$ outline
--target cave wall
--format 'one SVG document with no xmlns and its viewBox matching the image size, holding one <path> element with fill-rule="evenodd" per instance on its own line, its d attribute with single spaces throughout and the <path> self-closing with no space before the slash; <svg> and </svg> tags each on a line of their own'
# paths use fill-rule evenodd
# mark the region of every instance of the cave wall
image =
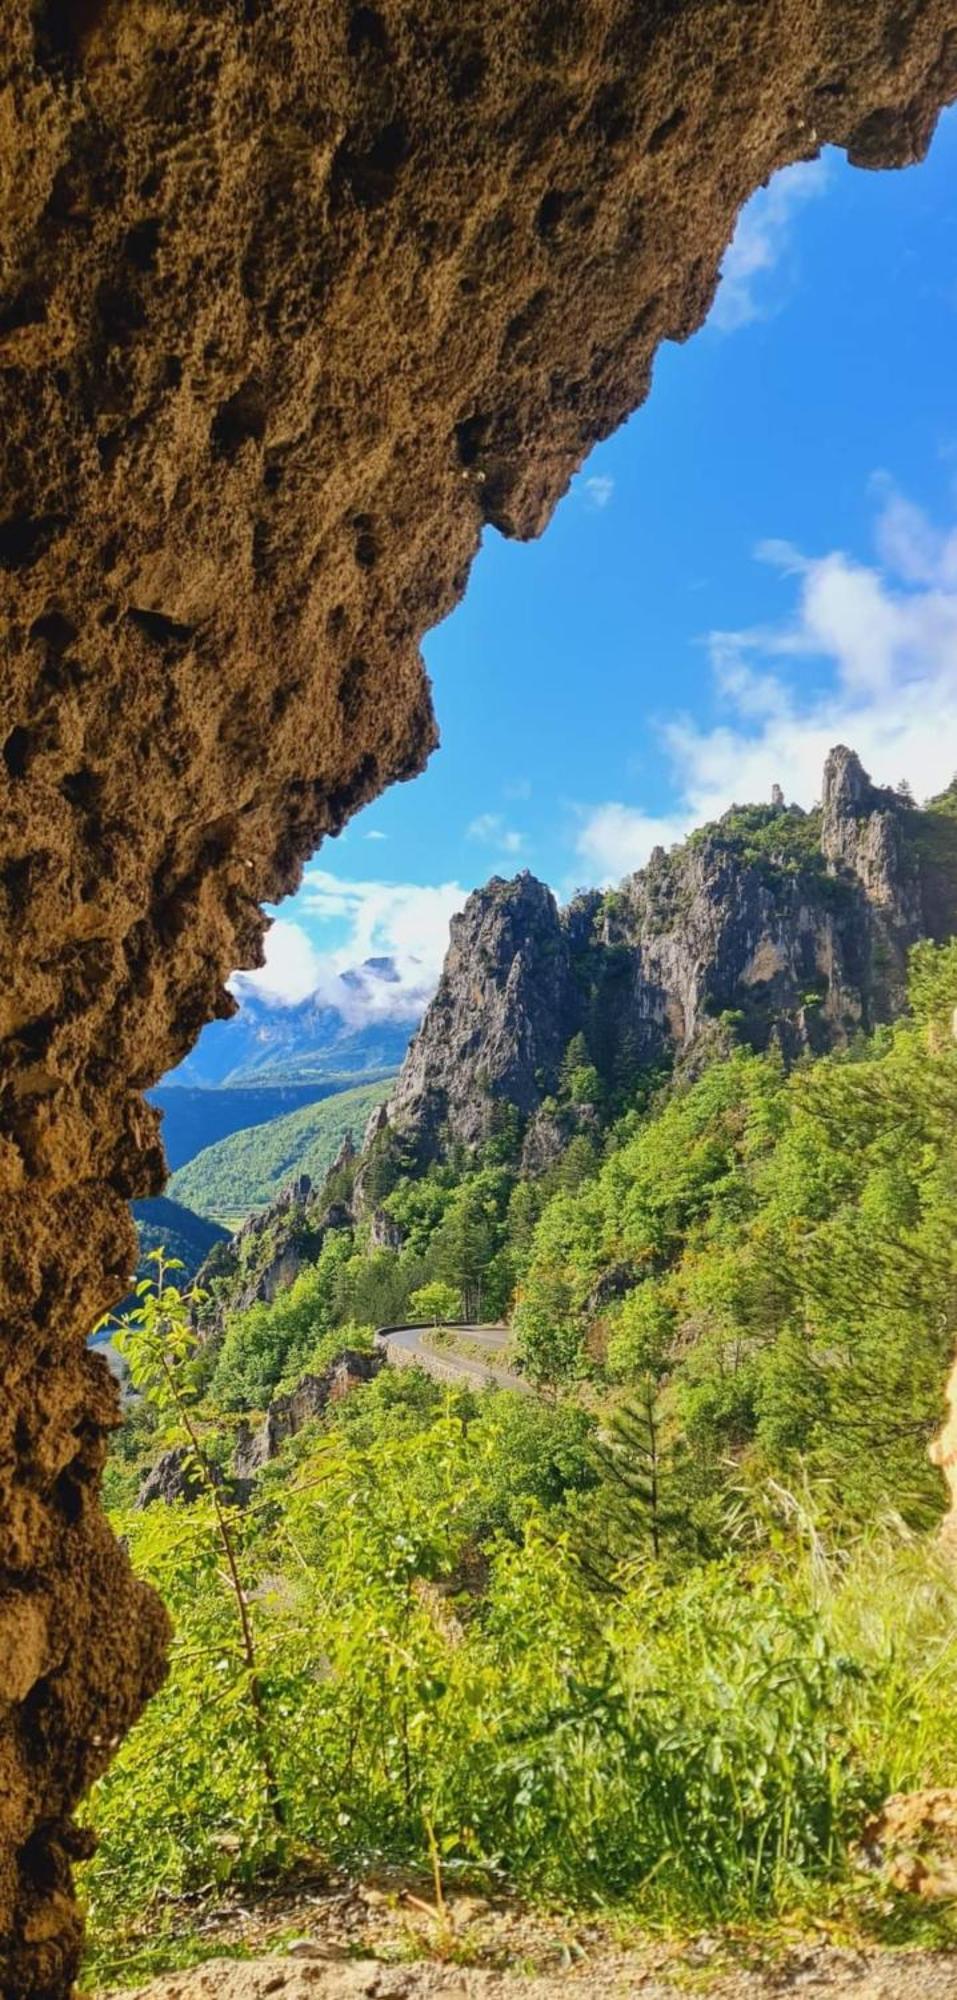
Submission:
<svg viewBox="0 0 957 2000">
<path fill-rule="evenodd" d="M 0 1443 L 0 1990 L 11 2000 L 67 1993 L 80 1937 L 69 1872 L 83 1845 L 70 1814 L 163 1674 L 166 1619 L 134 1578 L 98 1507 L 98 1477 L 117 1402 L 105 1368 L 84 1346 L 90 1326 L 124 1291 L 134 1252 L 128 1199 L 158 1191 L 165 1175 L 156 1119 L 141 1095 L 229 1005 L 224 977 L 261 959 L 261 903 L 295 887 L 303 859 L 360 804 L 421 768 L 436 738 L 418 641 L 460 596 L 485 522 L 519 537 L 539 534 L 583 454 L 645 397 L 657 343 L 687 337 L 703 319 L 739 205 L 774 168 L 836 142 L 861 166 L 904 166 L 925 152 L 939 106 L 957 94 L 954 0 L 392 0 L 0 0 L 0 574 L 5 652 L 0 703 L 0 906 L 5 944 L 0 1000 L 0 1281 L 3 1386 Z"/>
</svg>

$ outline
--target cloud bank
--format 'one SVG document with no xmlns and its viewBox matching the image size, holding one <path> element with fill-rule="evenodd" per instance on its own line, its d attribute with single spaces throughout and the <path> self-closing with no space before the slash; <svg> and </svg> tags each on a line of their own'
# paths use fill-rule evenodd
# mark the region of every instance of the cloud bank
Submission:
<svg viewBox="0 0 957 2000">
<path fill-rule="evenodd" d="M 318 930 L 329 922 L 348 925 L 345 942 L 334 950 L 323 950 L 302 922 L 277 918 L 266 938 L 266 963 L 259 971 L 238 973 L 231 983 L 240 1002 L 247 992 L 278 1005 L 294 1005 L 311 996 L 339 1010 L 350 1025 L 358 1026 L 379 1020 L 417 1021 L 436 986 L 447 946 L 450 919 L 464 904 L 468 891 L 455 881 L 435 886 L 344 878 L 326 869 L 308 869 L 297 903 Z"/>
</svg>

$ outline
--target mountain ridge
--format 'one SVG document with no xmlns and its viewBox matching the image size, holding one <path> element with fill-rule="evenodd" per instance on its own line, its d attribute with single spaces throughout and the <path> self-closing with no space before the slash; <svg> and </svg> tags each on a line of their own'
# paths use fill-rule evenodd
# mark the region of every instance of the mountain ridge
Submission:
<svg viewBox="0 0 957 2000">
<path fill-rule="evenodd" d="M 578 1035 L 604 1092 L 644 1070 L 693 1060 L 722 1033 L 757 1050 L 776 1044 L 787 1062 L 845 1044 L 859 1032 L 894 1018 L 904 1004 L 908 950 L 920 937 L 946 937 L 957 925 L 957 825 L 949 793 L 922 812 L 903 794 L 873 785 L 855 752 L 838 745 L 826 759 L 821 806 L 807 812 L 776 797 L 766 806 L 736 807 L 665 854 L 662 848 L 613 892 L 585 891 L 560 910 L 551 889 L 526 872 L 475 891 L 452 924 L 449 950 L 437 992 L 412 1042 L 372 1145 L 423 1166 L 459 1144 L 473 1150 L 490 1138 L 503 1105 L 514 1106 L 524 1123 L 527 1147 L 557 1088 L 567 1044 Z"/>
<path fill-rule="evenodd" d="M 389 1014 L 390 990 L 398 981 L 390 960 L 376 957 L 340 977 L 343 1005 L 333 1004 L 320 989 L 292 1002 L 256 989 L 248 975 L 237 976 L 237 1010 L 229 1019 L 209 1022 L 191 1053 L 163 1079 L 163 1087 L 236 1088 L 246 1086 L 298 1086 L 348 1075 L 360 1081 L 365 1074 L 396 1069 L 404 1057 L 413 1021 Z"/>
</svg>

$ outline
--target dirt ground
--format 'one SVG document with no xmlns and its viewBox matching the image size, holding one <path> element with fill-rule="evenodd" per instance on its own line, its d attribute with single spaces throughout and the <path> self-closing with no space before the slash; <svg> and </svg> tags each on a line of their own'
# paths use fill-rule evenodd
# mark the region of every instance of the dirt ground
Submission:
<svg viewBox="0 0 957 2000">
<path fill-rule="evenodd" d="M 627 1937 L 603 1920 L 543 1914 L 507 1898 L 446 1891 L 439 1908 L 430 1882 L 418 1874 L 390 1869 L 369 1880 L 304 1874 L 301 1880 L 209 1902 L 184 1903 L 171 1913 L 166 1938 L 191 1938 L 208 1957 L 191 1971 L 166 1974 L 110 2000 L 280 2000 L 531 2000 L 626 2000 L 685 2000 L 695 1995 L 714 2000 L 775 2000 L 794 1994 L 802 2000 L 957 2000 L 957 1946 L 952 1951 L 849 1948 L 821 1936 L 778 1933 L 773 1939 L 702 1934 L 690 1939 Z M 147 1939 L 130 1937 L 131 1948 L 142 1948 Z"/>
<path fill-rule="evenodd" d="M 688 2000 L 689 1993 L 706 1992 L 711 2000 L 779 2000 L 779 1996 L 800 1995 L 802 2000 L 954 2000 L 957 1995 L 957 1956 L 936 1953 L 860 1954 L 823 1948 L 790 1956 L 769 1972 L 737 1973 L 712 1979 L 689 1978 L 691 1967 L 682 1972 L 679 1985 L 657 1974 L 641 1955 L 626 1953 L 543 1977 L 427 1963 L 387 1966 L 372 1960 L 334 1961 L 326 1957 L 279 1956 L 243 1963 L 219 1959 L 191 1972 L 168 1976 L 140 1990 L 135 2000 L 268 2000 L 405 2000 L 558 2000 L 567 1993 L 570 2000 L 622 2000 L 634 1994 L 640 2000 Z"/>
</svg>

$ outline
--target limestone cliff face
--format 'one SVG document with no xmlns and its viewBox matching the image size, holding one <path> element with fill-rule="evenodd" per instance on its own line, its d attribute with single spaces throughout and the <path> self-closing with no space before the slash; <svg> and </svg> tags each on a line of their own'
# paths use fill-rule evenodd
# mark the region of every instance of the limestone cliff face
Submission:
<svg viewBox="0 0 957 2000">
<path fill-rule="evenodd" d="M 583 1033 L 590 1058 L 608 1081 L 641 1066 L 691 1058 L 718 1021 L 757 1049 L 776 1043 L 788 1059 L 845 1043 L 857 1030 L 892 1017 L 903 1002 L 908 948 L 919 936 L 948 934 L 957 924 L 957 865 L 952 869 L 949 905 L 928 907 L 920 834 L 934 815 L 918 813 L 895 793 L 873 787 L 854 753 L 839 746 L 826 761 L 821 812 L 810 814 L 782 807 L 736 809 L 668 855 L 659 849 L 647 867 L 607 897 L 589 893 L 560 912 L 548 890 L 527 874 L 477 890 L 454 925 L 439 990 L 410 1049 L 387 1110 L 390 1129 L 422 1159 L 455 1140 L 474 1147 L 492 1130 L 497 1098 L 515 1105 L 528 1118 L 558 1086 L 561 1059 L 572 1035 Z M 546 1113 L 529 1128 L 529 1167 L 545 1152 L 554 1115 Z"/>
<path fill-rule="evenodd" d="M 463 912 L 452 919 L 449 948 L 437 993 L 407 1054 L 388 1108 L 388 1120 L 394 1131 L 415 1131 L 418 1151 L 436 1150 L 445 1132 L 471 1146 L 486 1136 L 491 1104 L 499 1097 L 526 1115 L 535 1109 L 558 1070 L 564 1050 L 578 1023 L 572 960 L 567 933 L 550 890 L 525 871 L 509 883 L 498 878 L 471 896 Z"/>
<path fill-rule="evenodd" d="M 953 0 L 782 0 L 757 8 L 734 0 L 526 0 L 387 0 L 338 6 L 294 0 L 4 0 L 0 58 L 0 595 L 7 653 L 0 704 L 0 917 L 6 949 L 0 1015 L 0 1274 L 5 1402 L 0 1418 L 0 1512 L 6 1549 L 0 1624 L 0 1990 L 23 2000 L 59 2000 L 70 1984 L 80 1937 L 70 1885 L 74 1806 L 163 1672 L 165 1618 L 131 1574 L 99 1511 L 98 1478 L 118 1399 L 85 1342 L 92 1322 L 125 1291 L 135 1252 L 127 1202 L 161 1188 L 164 1160 L 142 1091 L 182 1057 L 207 1019 L 231 1011 L 224 979 L 261 952 L 262 904 L 293 888 L 307 852 L 385 785 L 418 770 L 436 738 L 418 640 L 457 600 L 486 521 L 518 536 L 539 533 L 584 452 L 643 400 L 659 341 L 686 338 L 703 319 L 739 205 L 772 170 L 833 142 L 864 167 L 903 165 L 923 156 L 939 106 L 957 93 Z"/>
</svg>

